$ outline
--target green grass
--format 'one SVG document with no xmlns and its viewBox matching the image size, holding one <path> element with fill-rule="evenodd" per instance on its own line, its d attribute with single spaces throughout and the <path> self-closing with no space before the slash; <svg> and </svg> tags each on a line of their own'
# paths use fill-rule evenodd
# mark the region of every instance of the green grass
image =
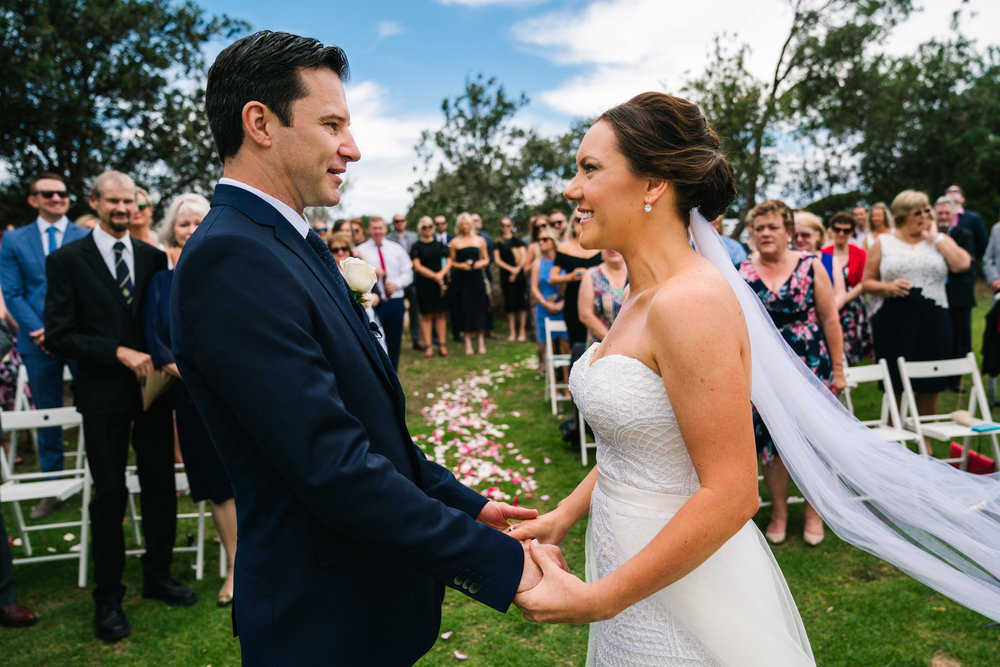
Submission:
<svg viewBox="0 0 1000 667">
<path fill-rule="evenodd" d="M 1000 633 L 984 617 L 967 610 L 830 534 L 820 547 L 809 549 L 801 542 L 802 505 L 792 505 L 788 542 L 773 549 L 797 602 L 820 666 L 929 665 L 935 656 L 947 656 L 967 667 L 1000 663 Z M 195 588 L 202 600 L 192 608 L 174 608 L 140 598 L 141 568 L 135 559 L 128 560 L 124 581 L 128 587 L 124 607 L 134 630 L 130 637 L 112 646 L 93 639 L 91 591 L 75 588 L 76 564 L 70 561 L 16 566 L 19 601 L 35 609 L 43 620 L 30 630 L 0 629 L 0 660 L 5 665 L 239 665 L 239 645 L 230 635 L 229 611 L 215 608 L 215 596 L 221 583 L 217 576 L 217 545 L 207 546 L 206 579 L 194 581 L 193 554 L 180 554 L 175 557 L 174 575 Z M 455 650 L 469 657 L 462 665 L 582 665 L 586 655 L 587 627 L 530 624 L 513 608 L 504 616 L 449 589 L 445 599 L 441 631 L 454 633 L 446 640 L 441 638 L 419 665 L 456 665 Z M 578 450 L 561 442 L 557 427 L 561 419 L 552 415 L 534 371 L 521 369 L 491 392 L 499 407 L 489 421 L 510 426 L 504 436 L 534 463 L 539 490 L 521 503 L 545 511 L 566 495 L 587 472 L 581 465 Z M 408 396 L 408 421 L 414 434 L 428 433 L 419 412 L 440 385 L 484 368 L 492 369 L 534 356 L 534 344 L 510 343 L 504 340 L 488 341 L 489 354 L 465 358 L 459 345 L 451 344 L 451 358 L 425 361 L 419 352 L 404 350 L 400 376 Z M 574 572 L 583 572 L 583 523 L 575 528 L 563 548 Z M 871 387 L 855 392 L 854 399 L 861 416 L 875 413 L 876 389 Z M 48 540 L 34 539 L 41 547 L 68 548 L 59 531 Z M 975 348 L 979 347 L 985 303 L 974 315 Z M 942 408 L 958 407 L 960 398 L 950 392 L 942 395 Z M 179 526 L 179 545 L 194 528 L 192 521 Z M 72 516 L 73 502 L 56 513 L 59 518 Z M 767 509 L 755 519 L 762 528 L 767 523 Z M 8 531 L 13 529 L 13 517 L 4 505 Z M 182 498 L 182 507 L 190 508 L 190 501 Z"/>
</svg>

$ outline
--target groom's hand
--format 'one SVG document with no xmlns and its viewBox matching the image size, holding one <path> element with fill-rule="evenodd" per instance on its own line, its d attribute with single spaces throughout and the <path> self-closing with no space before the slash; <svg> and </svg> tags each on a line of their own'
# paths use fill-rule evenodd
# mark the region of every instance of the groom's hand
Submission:
<svg viewBox="0 0 1000 667">
<path fill-rule="evenodd" d="M 525 556 L 533 559 L 541 570 L 541 579 L 532 587 L 519 590 L 513 602 L 521 610 L 525 618 L 532 621 L 554 623 L 587 623 L 612 617 L 618 612 L 603 600 L 595 585 L 585 583 L 571 574 L 562 571 L 558 563 L 551 556 L 550 546 L 531 541 L 526 544 L 530 545 L 530 553 Z"/>
<path fill-rule="evenodd" d="M 489 501 L 482 509 L 476 520 L 479 522 L 501 531 L 507 531 L 510 526 L 507 520 L 522 520 L 533 519 L 538 516 L 538 510 L 512 506 L 505 502 Z"/>
</svg>

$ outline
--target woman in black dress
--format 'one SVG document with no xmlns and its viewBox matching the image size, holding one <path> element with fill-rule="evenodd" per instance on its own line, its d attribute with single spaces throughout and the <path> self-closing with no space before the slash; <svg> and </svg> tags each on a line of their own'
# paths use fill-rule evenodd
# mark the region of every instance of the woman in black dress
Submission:
<svg viewBox="0 0 1000 667">
<path fill-rule="evenodd" d="M 172 268 L 153 275 L 147 290 L 144 314 L 144 325 L 149 353 L 157 370 L 177 379 L 171 390 L 178 437 L 192 498 L 197 501 L 208 500 L 211 507 L 212 517 L 226 553 L 228 564 L 226 579 L 218 595 L 218 606 L 225 607 L 233 603 L 233 588 L 234 561 L 237 543 L 237 516 L 231 482 L 192 400 L 180 377 L 171 347 L 169 312 L 169 298 L 173 275 Z M 210 202 L 200 195 L 190 193 L 180 195 L 173 200 L 161 226 L 170 233 L 164 232 L 167 247 L 181 249 L 210 208 Z"/>
<path fill-rule="evenodd" d="M 593 251 L 583 249 L 578 240 L 581 228 L 578 218 L 574 215 L 570 235 L 558 246 L 555 262 L 550 275 L 550 282 L 562 288 L 566 304 L 563 313 L 571 346 L 577 343 L 585 343 L 587 336 L 586 326 L 580 322 L 578 311 L 578 297 L 580 282 L 587 269 L 603 263 L 600 250 Z"/>
<path fill-rule="evenodd" d="M 451 263 L 453 269 L 452 288 L 459 318 L 459 330 L 463 332 L 466 354 L 474 354 L 472 340 L 474 336 L 477 341 L 477 351 L 481 354 L 485 354 L 484 334 L 486 325 L 488 303 L 485 279 L 482 271 L 489 263 L 485 240 L 473 232 L 471 214 L 463 212 L 457 218 L 457 235 L 452 241 L 449 247 Z"/>
<path fill-rule="evenodd" d="M 432 336 L 433 329 L 439 342 L 439 353 L 443 358 L 448 356 L 446 344 L 446 316 L 448 305 L 443 296 L 445 280 L 451 267 L 451 261 L 448 255 L 448 248 L 434 237 L 433 219 L 425 215 L 418 223 L 418 239 L 411 248 L 410 255 L 413 262 L 417 299 L 420 306 L 420 323 L 423 339 L 428 343 L 424 354 L 425 358 L 433 357 Z"/>
<path fill-rule="evenodd" d="M 525 276 L 524 265 L 527 252 L 524 242 L 514 234 L 513 222 L 507 216 L 500 221 L 501 234 L 494 250 L 494 259 L 501 271 L 500 281 L 509 328 L 509 341 L 526 341 L 527 299 L 527 281 Z"/>
</svg>

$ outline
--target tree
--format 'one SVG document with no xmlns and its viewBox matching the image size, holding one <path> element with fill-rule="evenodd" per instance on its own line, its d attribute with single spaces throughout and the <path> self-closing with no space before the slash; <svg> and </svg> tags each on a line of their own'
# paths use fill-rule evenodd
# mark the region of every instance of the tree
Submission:
<svg viewBox="0 0 1000 667">
<path fill-rule="evenodd" d="M 489 232 L 495 232 L 500 217 L 521 214 L 530 207 L 545 210 L 564 201 L 561 194 L 566 178 L 571 172 L 575 147 L 582 135 L 582 125 L 578 124 L 565 135 L 552 140 L 514 124 L 514 117 L 529 101 L 525 94 L 511 98 L 497 79 L 480 74 L 471 80 L 466 80 L 464 92 L 456 98 L 442 100 L 444 123 L 440 130 L 423 132 L 416 150 L 426 169 L 436 164 L 433 177 L 427 180 L 419 180 L 410 188 L 414 201 L 408 215 L 412 220 L 427 215 L 445 214 L 451 220 L 462 210 L 481 214 Z"/>
<path fill-rule="evenodd" d="M 851 76 L 852 70 L 865 64 L 865 55 L 901 20 L 912 11 L 912 0 L 789 0 L 793 13 L 792 22 L 768 82 L 760 81 L 745 68 L 746 45 L 727 50 L 721 46 L 722 40 L 717 38 L 713 60 L 702 77 L 692 80 L 685 89 L 709 113 L 709 121 L 720 128 L 724 144 L 733 156 L 740 150 L 738 210 L 741 216 L 757 202 L 758 193 L 773 178 L 773 157 L 766 152 L 780 134 L 790 134 L 789 128 L 801 128 L 801 132 L 813 131 L 818 118 L 812 110 L 815 104 L 829 95 L 830 84 Z M 734 234 L 742 230 L 741 222 Z"/>
<path fill-rule="evenodd" d="M 23 182 L 40 171 L 54 171 L 65 176 L 70 192 L 76 195 L 75 212 L 80 212 L 89 181 L 104 169 L 113 168 L 129 173 L 141 184 L 155 185 L 168 195 L 168 183 L 207 192 L 207 182 L 218 170 L 201 108 L 204 94 L 197 88 L 204 78 L 203 45 L 217 37 L 231 37 L 248 26 L 224 16 L 206 18 L 201 9 L 189 1 L 179 3 L 161 0 L 8 0 L 0 12 L 0 61 L 5 75 L 0 80 L 0 97 L 4 102 L 4 114 L 0 114 L 0 152 L 7 162 L 8 177 L 1 205 L 7 220 L 25 218 Z"/>
</svg>

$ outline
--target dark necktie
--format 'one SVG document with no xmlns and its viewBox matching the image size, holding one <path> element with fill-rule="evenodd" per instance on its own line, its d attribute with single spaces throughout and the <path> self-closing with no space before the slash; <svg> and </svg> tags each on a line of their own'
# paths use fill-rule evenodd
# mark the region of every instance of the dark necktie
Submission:
<svg viewBox="0 0 1000 667">
<path fill-rule="evenodd" d="M 56 237 L 57 231 L 55 225 L 50 225 L 46 230 L 48 238 L 48 253 L 52 252 L 58 248 L 57 235 Z"/>
<path fill-rule="evenodd" d="M 113 246 L 115 258 L 115 270 L 117 283 L 125 299 L 127 305 L 131 306 L 134 300 L 133 284 L 128 267 L 123 257 L 124 243 L 118 240 Z"/>
<path fill-rule="evenodd" d="M 328 247 L 315 232 L 309 231 L 306 236 L 306 240 L 319 257 L 326 267 L 334 274 L 335 282 L 342 284 L 346 289 L 346 284 L 340 272 Z"/>
</svg>

